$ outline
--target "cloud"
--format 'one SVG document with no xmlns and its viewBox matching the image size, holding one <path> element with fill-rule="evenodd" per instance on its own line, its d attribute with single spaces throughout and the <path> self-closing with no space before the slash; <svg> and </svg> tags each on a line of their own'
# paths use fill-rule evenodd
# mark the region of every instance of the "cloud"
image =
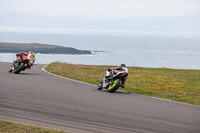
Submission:
<svg viewBox="0 0 200 133">
<path fill-rule="evenodd" d="M 1 3 L 0 8 L 0 13 L 7 12 L 16 12 L 33 14 L 40 15 L 57 18 L 68 17 L 90 18 L 91 19 L 116 19 L 131 18 L 154 17 L 161 17 L 180 16 L 196 14 L 200 14 L 200 1 L 196 0 L 0 0 Z"/>
</svg>

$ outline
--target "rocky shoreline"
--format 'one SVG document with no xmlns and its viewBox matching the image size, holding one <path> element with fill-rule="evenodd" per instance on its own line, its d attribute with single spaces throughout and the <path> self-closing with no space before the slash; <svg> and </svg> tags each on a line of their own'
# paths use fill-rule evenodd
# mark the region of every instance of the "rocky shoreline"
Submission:
<svg viewBox="0 0 200 133">
<path fill-rule="evenodd" d="M 35 53 L 48 54 L 92 54 L 91 51 L 87 50 L 80 50 L 70 47 L 66 47 L 54 45 L 45 44 L 33 43 L 14 43 L 0 42 L 0 53 L 14 53 L 25 52 L 34 51 Z"/>
</svg>

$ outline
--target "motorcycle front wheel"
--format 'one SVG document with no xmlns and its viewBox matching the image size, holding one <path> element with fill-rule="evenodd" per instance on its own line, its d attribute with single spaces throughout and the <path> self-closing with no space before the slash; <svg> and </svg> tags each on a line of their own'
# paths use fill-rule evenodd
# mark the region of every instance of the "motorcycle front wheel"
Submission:
<svg viewBox="0 0 200 133">
<path fill-rule="evenodd" d="M 24 65 L 26 64 L 23 63 L 18 63 L 15 67 L 14 73 L 17 74 L 23 70 L 24 69 Z"/>
<path fill-rule="evenodd" d="M 118 79 L 114 80 L 112 84 L 109 85 L 108 92 L 112 93 L 116 91 L 120 86 L 120 81 L 121 80 Z"/>
</svg>

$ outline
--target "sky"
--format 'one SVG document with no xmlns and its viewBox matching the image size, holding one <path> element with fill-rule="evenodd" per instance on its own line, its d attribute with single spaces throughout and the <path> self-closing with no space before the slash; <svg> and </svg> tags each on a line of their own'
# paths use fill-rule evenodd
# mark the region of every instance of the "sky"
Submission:
<svg viewBox="0 0 200 133">
<path fill-rule="evenodd" d="M 0 0 L 0 19 L 1 17 L 0 26 L 0 30 L 2 30 L 2 27 L 9 27 L 13 28 L 20 27 L 49 28 L 72 29 L 80 29 L 103 30 L 120 30 L 124 31 L 128 30 L 133 31 L 152 31 L 175 32 L 200 32 L 200 0 Z"/>
</svg>

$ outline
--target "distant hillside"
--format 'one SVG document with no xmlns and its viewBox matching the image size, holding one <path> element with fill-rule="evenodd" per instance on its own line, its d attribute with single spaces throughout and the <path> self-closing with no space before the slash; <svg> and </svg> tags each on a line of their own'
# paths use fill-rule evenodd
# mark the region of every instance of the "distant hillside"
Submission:
<svg viewBox="0 0 200 133">
<path fill-rule="evenodd" d="M 161 18 L 154 17 L 152 18 L 142 18 L 120 19 L 86 19 L 73 17 L 57 18 L 53 18 L 44 16 L 14 12 L 6 12 L 4 13 L 0 13 L 0 19 L 1 17 L 0 26 L 15 27 L 16 27 L 49 28 L 74 29 L 82 29 L 103 30 L 118 30 L 139 31 L 155 31 L 176 32 L 200 32 L 200 25 L 199 27 L 200 19 L 200 14 L 193 15 L 187 16 L 165 17 Z"/>
<path fill-rule="evenodd" d="M 0 53 L 14 53 L 25 52 L 34 51 L 35 53 L 50 54 L 91 54 L 91 52 L 86 50 L 79 50 L 74 48 L 68 47 L 59 46 L 53 45 L 42 44 L 34 43 L 12 43 L 0 42 Z"/>
</svg>

